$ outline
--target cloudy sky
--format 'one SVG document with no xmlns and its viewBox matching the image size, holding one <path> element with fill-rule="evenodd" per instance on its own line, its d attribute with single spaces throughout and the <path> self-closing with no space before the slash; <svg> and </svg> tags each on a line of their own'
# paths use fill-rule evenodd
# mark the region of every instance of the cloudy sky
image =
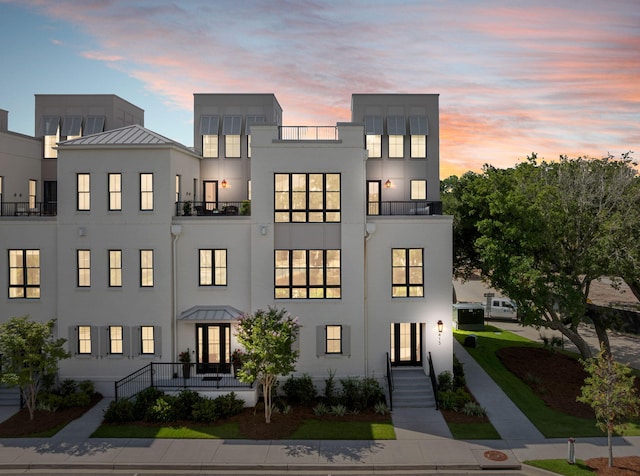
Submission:
<svg viewBox="0 0 640 476">
<path fill-rule="evenodd" d="M 144 109 L 146 127 L 191 147 L 193 93 L 274 93 L 282 106 L 284 125 L 330 125 L 350 119 L 351 93 L 440 93 L 441 149 L 441 177 L 479 169 L 486 163 L 509 168 L 532 152 L 551 160 L 562 154 L 600 157 L 632 150 L 640 157 L 640 3 L 636 0 L 573 0 L 555 1 L 513 0 L 417 0 L 413 1 L 341 0 L 55 0 L 0 0 L 0 108 L 9 110 L 9 130 L 34 134 L 34 94 L 114 93 Z"/>
</svg>

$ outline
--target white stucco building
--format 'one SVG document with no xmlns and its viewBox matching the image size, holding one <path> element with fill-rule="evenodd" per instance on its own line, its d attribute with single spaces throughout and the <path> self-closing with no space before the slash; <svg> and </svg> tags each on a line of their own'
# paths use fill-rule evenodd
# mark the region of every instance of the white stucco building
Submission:
<svg viewBox="0 0 640 476">
<path fill-rule="evenodd" d="M 336 377 L 371 376 L 383 379 L 390 365 L 421 367 L 428 372 L 427 357 L 431 353 L 436 373 L 452 368 L 451 305 L 452 219 L 442 215 L 439 197 L 439 129 L 438 96 L 426 94 L 355 94 L 352 98 L 352 122 L 323 127 L 282 126 L 282 108 L 273 94 L 194 94 L 194 145 L 193 150 L 144 128 L 144 111 L 114 95 L 36 95 L 34 137 L 8 131 L 8 112 L 0 110 L 0 259 L 1 319 L 28 314 L 38 320 L 57 319 L 57 334 L 66 338 L 71 358 L 60 363 L 61 378 L 92 379 L 106 396 L 114 394 L 114 382 L 151 363 L 176 362 L 179 352 L 188 351 L 195 364 L 193 378 L 230 373 L 230 354 L 237 346 L 233 325 L 239 314 L 273 306 L 286 309 L 301 320 L 297 374 L 307 373 L 320 383 L 334 370 Z"/>
</svg>

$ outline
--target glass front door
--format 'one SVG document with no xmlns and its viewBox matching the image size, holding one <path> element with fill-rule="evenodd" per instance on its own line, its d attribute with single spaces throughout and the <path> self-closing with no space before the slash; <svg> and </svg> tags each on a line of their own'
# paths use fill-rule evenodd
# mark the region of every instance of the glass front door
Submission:
<svg viewBox="0 0 640 476">
<path fill-rule="evenodd" d="M 218 189 L 218 181 L 203 181 L 203 194 L 204 210 L 207 211 L 212 212 L 213 210 L 217 210 L 218 205 L 217 201 Z"/>
<path fill-rule="evenodd" d="M 196 353 L 197 373 L 230 373 L 230 343 L 231 333 L 230 324 L 197 324 L 196 327 Z"/>
<path fill-rule="evenodd" d="M 424 324 L 410 323 L 395 323 L 391 325 L 391 362 L 393 366 L 421 366 L 422 342 L 421 336 Z"/>
</svg>

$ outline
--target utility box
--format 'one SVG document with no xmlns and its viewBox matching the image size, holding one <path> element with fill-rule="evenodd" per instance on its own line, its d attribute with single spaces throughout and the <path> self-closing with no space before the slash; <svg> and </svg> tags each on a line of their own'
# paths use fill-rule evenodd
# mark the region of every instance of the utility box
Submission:
<svg viewBox="0 0 640 476">
<path fill-rule="evenodd" d="M 453 305 L 453 321 L 456 328 L 460 330 L 479 331 L 484 330 L 485 325 L 484 322 L 484 308 L 481 303 L 457 303 Z"/>
</svg>

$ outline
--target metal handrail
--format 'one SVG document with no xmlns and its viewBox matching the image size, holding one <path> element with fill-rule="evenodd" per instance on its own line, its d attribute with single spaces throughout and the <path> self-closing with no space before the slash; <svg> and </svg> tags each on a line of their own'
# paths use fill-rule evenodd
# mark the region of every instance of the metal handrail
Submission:
<svg viewBox="0 0 640 476">
<path fill-rule="evenodd" d="M 436 410 L 439 410 L 438 393 L 438 386 L 432 359 L 431 352 L 428 352 L 429 375 L 434 393 L 435 399 Z"/>
<path fill-rule="evenodd" d="M 2 201 L 0 208 L 0 216 L 57 216 L 57 202 L 31 202 L 27 201 L 19 202 L 6 202 Z"/>
<path fill-rule="evenodd" d="M 389 352 L 386 353 L 387 367 L 387 382 L 389 394 L 389 407 L 391 411 L 393 408 L 393 400 L 392 393 L 393 395 L 394 386 L 392 370 Z"/>
<path fill-rule="evenodd" d="M 403 216 L 420 215 L 425 216 L 438 215 L 442 215 L 442 202 L 438 201 L 414 200 L 408 201 L 369 201 L 367 204 L 367 216 Z"/>
<path fill-rule="evenodd" d="M 335 126 L 279 126 L 279 140 L 303 141 L 338 140 L 338 128 Z"/>
</svg>

